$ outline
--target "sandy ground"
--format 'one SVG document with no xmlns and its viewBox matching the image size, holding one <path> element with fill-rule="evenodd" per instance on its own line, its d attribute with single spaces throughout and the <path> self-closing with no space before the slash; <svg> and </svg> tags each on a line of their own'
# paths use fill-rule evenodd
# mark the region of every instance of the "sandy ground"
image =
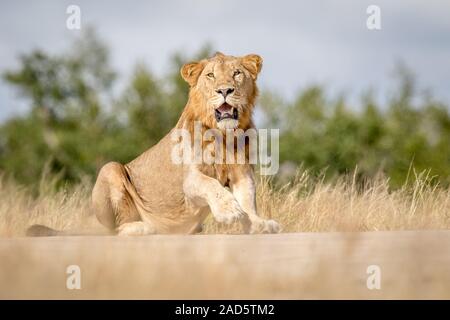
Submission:
<svg viewBox="0 0 450 320">
<path fill-rule="evenodd" d="M 216 235 L 125 237 L 65 237 L 43 238 L 0 238 L 0 298 L 78 299 L 82 298 L 105 299 L 129 298 L 172 299 L 282 299 L 349 298 L 364 299 L 383 298 L 450 299 L 450 231 L 403 231 L 395 232 L 337 233 L 301 233 L 270 235 Z M 69 265 L 79 265 L 81 273 L 81 290 L 67 290 L 66 281 L 69 276 L 66 272 Z M 371 264 L 380 267 L 381 289 L 367 289 L 367 269 Z"/>
</svg>

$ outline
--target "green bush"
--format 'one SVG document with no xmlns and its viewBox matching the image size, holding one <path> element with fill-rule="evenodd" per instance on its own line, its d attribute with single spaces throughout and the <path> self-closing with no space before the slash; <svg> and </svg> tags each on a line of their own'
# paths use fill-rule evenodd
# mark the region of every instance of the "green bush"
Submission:
<svg viewBox="0 0 450 320">
<path fill-rule="evenodd" d="M 194 57 L 187 57 L 177 54 L 173 56 L 171 67 L 165 76 L 157 76 L 141 63 L 136 64 L 131 76 L 121 93 L 114 85 L 117 78 L 109 63 L 109 50 L 90 29 L 65 54 L 53 55 L 37 50 L 20 57 L 20 68 L 3 72 L 4 80 L 16 89 L 30 103 L 29 113 L 9 120 L 0 125 L 0 170 L 29 185 L 38 182 L 45 166 L 53 173 L 59 173 L 67 181 L 77 181 L 85 175 L 94 176 L 101 165 L 112 160 L 127 162 L 155 143 L 174 126 L 187 100 L 188 87 L 178 74 L 183 62 L 210 55 L 213 51 L 207 46 Z M 302 89 L 293 101 L 285 101 L 274 92 L 262 91 L 259 104 L 263 112 L 259 126 L 280 128 L 280 161 L 302 165 L 316 173 L 326 171 L 329 176 L 347 173 L 358 166 L 358 178 L 372 177 L 381 170 L 390 177 L 392 186 L 396 187 L 403 183 L 411 170 L 429 170 L 435 181 L 448 184 L 450 175 L 450 122 L 449 107 L 429 97 L 421 98 L 416 95 L 413 78 L 405 69 L 400 68 L 398 85 L 387 105 L 380 105 L 368 94 L 362 101 L 360 106 L 350 106 L 343 97 L 331 99 L 321 87 L 315 86 Z"/>
</svg>

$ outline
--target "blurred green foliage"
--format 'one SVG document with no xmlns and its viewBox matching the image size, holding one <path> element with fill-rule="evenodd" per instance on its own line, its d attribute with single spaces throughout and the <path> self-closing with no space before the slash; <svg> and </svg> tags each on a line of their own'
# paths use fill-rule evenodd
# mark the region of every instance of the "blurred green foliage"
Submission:
<svg viewBox="0 0 450 320">
<path fill-rule="evenodd" d="M 382 170 L 389 178 L 392 186 L 398 187 L 405 183 L 407 177 L 414 181 L 414 172 L 427 171 L 432 181 L 448 185 L 450 181 L 450 116 L 448 106 L 438 102 L 428 95 L 420 99 L 415 95 L 414 78 L 401 64 L 395 74 L 399 77 L 395 93 L 389 100 L 387 106 L 378 106 L 369 93 L 364 97 L 362 105 L 357 108 L 351 108 L 343 98 L 328 99 L 321 87 L 310 87 L 300 92 L 292 103 L 283 103 L 282 99 L 273 94 L 262 95 L 262 103 L 266 117 L 266 126 L 282 128 L 280 147 L 280 158 L 284 161 L 301 164 L 315 172 L 322 172 L 325 168 L 328 177 L 352 172 L 357 168 L 358 179 L 372 177 Z"/>
<path fill-rule="evenodd" d="M 30 113 L 8 120 L 0 126 L 0 171 L 6 172 L 25 184 L 33 184 L 40 179 L 44 166 L 52 173 L 60 173 L 67 181 L 76 181 L 85 175 L 94 176 L 101 165 L 110 160 L 127 162 L 154 144 L 174 126 L 187 100 L 188 87 L 178 74 L 182 63 L 211 55 L 212 51 L 208 45 L 192 58 L 177 54 L 172 57 L 170 70 L 163 77 L 157 77 L 145 64 L 137 63 L 130 78 L 121 91 L 114 88 L 117 77 L 109 62 L 108 48 L 101 42 L 93 31 L 89 29 L 65 54 L 53 55 L 37 50 L 20 57 L 20 68 L 3 73 L 4 80 L 16 88 L 30 104 Z M 394 187 L 403 183 L 411 168 L 418 171 L 429 170 L 436 180 L 448 184 L 450 175 L 450 116 L 448 107 L 429 96 L 417 100 L 413 78 L 404 67 L 396 72 L 399 77 L 398 86 L 386 105 L 379 106 L 369 93 L 358 107 L 350 107 L 344 98 L 330 99 L 321 87 L 313 86 L 301 90 L 293 101 L 285 101 L 274 92 L 263 90 L 259 104 L 263 113 L 261 127 L 280 128 L 280 160 L 286 164 L 303 165 L 314 172 L 326 171 L 331 176 L 353 171 L 357 165 L 359 177 L 371 177 L 381 170 L 389 176 Z"/>
</svg>

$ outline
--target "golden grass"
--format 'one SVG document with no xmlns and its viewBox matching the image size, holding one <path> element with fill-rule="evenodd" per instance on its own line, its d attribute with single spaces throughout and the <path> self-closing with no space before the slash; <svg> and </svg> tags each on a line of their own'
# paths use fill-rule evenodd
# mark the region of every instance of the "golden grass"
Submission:
<svg viewBox="0 0 450 320">
<path fill-rule="evenodd" d="M 248 299 L 383 298 L 446 299 L 450 297 L 449 256 L 450 233 L 446 231 L 399 231 L 415 229 L 450 229 L 450 189 L 438 186 L 432 186 L 426 174 L 416 174 L 414 182 L 396 190 L 389 190 L 387 179 L 379 177 L 361 186 L 356 183 L 354 176 L 343 177 L 333 182 L 327 182 L 302 171 L 292 183 L 279 187 L 273 186 L 270 180 L 261 179 L 258 184 L 258 203 L 261 215 L 278 220 L 286 233 L 281 235 L 211 235 L 215 233 L 237 233 L 241 228 L 237 225 L 228 226 L 217 224 L 210 216 L 205 223 L 204 235 L 159 235 L 140 237 L 74 237 L 20 238 L 30 224 L 39 223 L 58 229 L 74 229 L 91 228 L 98 224 L 91 213 L 89 201 L 92 184 L 87 180 L 75 186 L 56 190 L 57 179 L 43 179 L 37 193 L 6 178 L 0 179 L 0 235 L 4 236 L 0 241 L 0 299 L 20 298 L 61 299 L 97 298 L 208 299 Z M 66 285 L 66 267 L 74 264 L 80 266 L 82 274 L 82 290 L 67 290 Z M 369 290 L 366 285 L 367 275 L 366 270 L 369 265 L 378 265 L 382 271 L 382 290 Z M 392 232 L 328 232 L 333 231 L 374 231 L 397 230 Z"/>
<path fill-rule="evenodd" d="M 277 220 L 282 226 L 284 232 L 370 231 L 395 230 L 450 229 L 450 189 L 430 184 L 427 173 L 416 174 L 413 183 L 407 183 L 400 189 L 390 191 L 387 179 L 380 176 L 362 185 L 355 182 L 355 176 L 343 177 L 332 182 L 326 182 L 321 178 L 315 178 L 305 171 L 298 174 L 294 181 L 281 187 L 274 187 L 270 180 L 261 178 L 258 184 L 257 201 L 261 215 Z M 93 185 L 87 180 L 75 186 L 60 189 L 56 191 L 57 178 L 44 178 L 39 186 L 37 196 L 28 188 L 19 185 L 10 179 L 2 178 L 0 182 L 0 236 L 23 236 L 27 227 L 35 223 L 44 224 L 57 229 L 73 229 L 82 228 L 87 225 L 95 226 L 96 222 L 90 210 L 90 192 Z M 216 223 L 211 216 L 205 222 L 204 233 L 239 233 L 241 228 L 237 225 L 227 226 Z"/>
</svg>

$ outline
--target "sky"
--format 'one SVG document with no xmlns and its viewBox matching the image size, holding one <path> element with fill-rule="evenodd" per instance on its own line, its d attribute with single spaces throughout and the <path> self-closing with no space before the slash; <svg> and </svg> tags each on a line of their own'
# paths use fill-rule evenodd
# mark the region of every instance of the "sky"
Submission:
<svg viewBox="0 0 450 320">
<path fill-rule="evenodd" d="M 357 101 L 366 90 L 372 89 L 377 97 L 388 97 L 395 89 L 392 76 L 395 65 L 400 61 L 411 69 L 417 78 L 418 88 L 430 90 L 437 99 L 450 105 L 450 1 L 401 0 L 397 1 L 370 0 L 265 1 L 213 0 L 119 1 L 82 0 L 60 1 L 52 0 L 29 1 L 18 0 L 0 3 L 0 73 L 18 66 L 18 55 L 39 48 L 52 53 L 59 53 L 68 48 L 71 42 L 82 31 L 66 29 L 66 8 L 70 5 L 78 5 L 81 10 L 81 29 L 93 26 L 111 49 L 111 62 L 122 78 L 126 79 L 136 62 L 143 61 L 156 73 L 162 75 L 168 66 L 170 57 L 176 51 L 193 54 L 206 43 L 210 43 L 216 50 L 236 56 L 255 52 L 264 58 L 264 66 L 258 83 L 262 89 L 270 89 L 278 92 L 287 100 L 292 99 L 299 89 L 315 84 L 324 85 L 331 94 L 346 94 L 350 100 Z M 12 87 L 0 79 L 0 122 L 27 110 L 27 104 Z M 369 30 L 366 25 L 367 16 L 366 10 L 369 5 L 376 5 L 380 8 L 381 30 Z"/>
</svg>

